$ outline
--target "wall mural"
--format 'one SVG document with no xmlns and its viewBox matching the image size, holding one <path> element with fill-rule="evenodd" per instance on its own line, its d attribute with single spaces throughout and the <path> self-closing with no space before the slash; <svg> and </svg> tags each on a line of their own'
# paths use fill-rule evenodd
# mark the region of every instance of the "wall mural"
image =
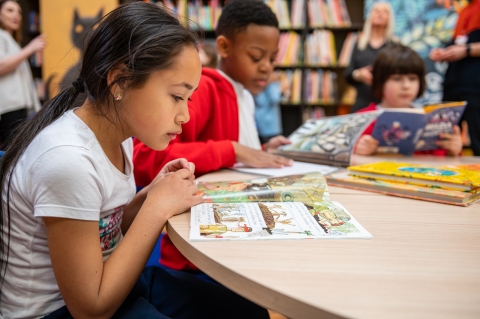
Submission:
<svg viewBox="0 0 480 319">
<path fill-rule="evenodd" d="M 451 42 L 459 11 L 469 3 L 465 0 L 388 0 L 395 14 L 395 34 L 402 44 L 406 45 L 412 48 L 424 59 L 426 67 L 426 77 L 427 87 L 424 95 L 416 101 L 420 104 L 438 102 L 442 99 L 443 86 L 442 85 L 444 77 L 448 64 L 445 62 L 434 62 L 428 58 L 430 50 L 437 47 L 443 47 Z M 384 0 L 365 0 L 365 15 L 369 12 L 371 7 L 375 2 Z"/>
<path fill-rule="evenodd" d="M 59 0 L 41 0 L 40 5 L 42 31 L 47 37 L 47 45 L 44 51 L 44 58 L 42 70 L 44 80 L 46 85 L 47 95 L 50 98 L 54 96 L 61 90 L 70 85 L 78 76 L 80 64 L 79 63 L 83 46 L 94 24 L 105 14 L 109 12 L 118 6 L 118 0 L 73 0 L 69 1 Z"/>
</svg>

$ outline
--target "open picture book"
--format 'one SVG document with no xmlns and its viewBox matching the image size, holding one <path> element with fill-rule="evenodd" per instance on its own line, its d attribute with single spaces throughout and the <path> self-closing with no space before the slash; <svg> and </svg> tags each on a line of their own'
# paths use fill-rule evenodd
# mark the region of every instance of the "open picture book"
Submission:
<svg viewBox="0 0 480 319">
<path fill-rule="evenodd" d="M 354 238 L 368 238 L 372 237 L 341 204 L 330 200 L 325 176 L 318 172 L 309 173 L 279 177 L 261 178 L 243 181 L 217 182 L 198 182 L 198 189 L 206 195 L 206 202 L 191 208 L 190 241 L 246 240 L 301 239 Z"/>
<path fill-rule="evenodd" d="M 350 165 L 351 156 L 358 139 L 367 128 L 376 120 L 372 134 L 379 142 L 377 153 L 395 153 L 408 155 L 416 151 L 439 149 L 436 143 L 441 133 L 453 133 L 453 127 L 458 124 L 467 103 L 463 102 L 449 102 L 425 106 L 421 108 L 389 109 L 380 109 L 375 111 L 336 116 L 307 121 L 291 134 L 288 138 L 292 143 L 278 148 L 275 153 L 279 155 L 299 161 L 345 167 Z"/>
<path fill-rule="evenodd" d="M 382 112 L 378 111 L 372 111 L 374 112 L 358 113 L 323 118 L 315 120 L 308 120 L 288 137 L 292 144 L 281 146 L 275 153 L 285 157 L 300 161 L 339 166 L 348 166 L 350 163 L 350 158 L 358 138 L 365 129 Z"/>
</svg>

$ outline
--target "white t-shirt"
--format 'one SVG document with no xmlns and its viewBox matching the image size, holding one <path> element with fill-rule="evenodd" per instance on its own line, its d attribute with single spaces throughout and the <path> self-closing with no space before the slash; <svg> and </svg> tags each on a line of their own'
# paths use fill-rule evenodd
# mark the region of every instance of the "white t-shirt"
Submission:
<svg viewBox="0 0 480 319">
<path fill-rule="evenodd" d="M 0 76 L 0 114 L 1 114 L 26 108 L 31 111 L 38 111 L 40 108 L 40 104 L 34 84 L 32 75 L 27 59 L 19 64 L 15 70 L 4 75 Z M 0 29 L 0 59 L 18 54 L 22 50 L 18 44 L 7 31 Z"/>
<path fill-rule="evenodd" d="M 123 237 L 120 228 L 124 206 L 132 200 L 135 194 L 132 159 L 133 151 L 133 144 L 130 138 L 122 143 L 123 152 L 126 160 L 125 167 L 125 174 L 121 172 L 110 162 L 93 133 L 84 122 L 71 111 L 67 111 L 65 114 L 38 134 L 21 157 L 14 169 L 11 187 L 11 233 L 9 258 L 4 282 L 1 291 L 0 314 L 5 318 L 39 318 L 65 305 L 54 276 L 49 253 L 43 216 L 59 217 L 99 222 L 99 244 L 105 260 Z"/>
<path fill-rule="evenodd" d="M 261 144 L 259 139 L 254 117 L 255 107 L 255 103 L 253 98 L 250 92 L 244 88 L 244 87 L 241 83 L 237 82 L 232 79 L 222 71 L 217 69 L 220 75 L 221 75 L 231 83 L 233 87 L 237 97 L 238 110 L 239 114 L 239 143 L 241 144 L 257 150 L 261 149 Z"/>
</svg>

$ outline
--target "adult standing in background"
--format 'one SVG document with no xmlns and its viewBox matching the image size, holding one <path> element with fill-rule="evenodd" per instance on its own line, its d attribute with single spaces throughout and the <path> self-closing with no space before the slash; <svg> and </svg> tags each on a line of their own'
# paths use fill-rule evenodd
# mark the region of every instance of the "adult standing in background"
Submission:
<svg viewBox="0 0 480 319">
<path fill-rule="evenodd" d="M 20 5 L 15 0 L 0 0 L 0 112 L 0 149 L 5 149 L 11 131 L 25 120 L 29 111 L 37 111 L 40 107 L 40 103 L 35 88 L 31 71 L 27 61 L 30 55 L 36 52 L 44 49 L 46 43 L 43 35 L 38 36 L 22 49 L 19 44 L 21 37 L 21 24 L 22 18 Z"/>
<path fill-rule="evenodd" d="M 390 5 L 388 2 L 376 2 L 372 7 L 365 22 L 362 32 L 353 51 L 350 63 L 344 74 L 348 83 L 354 86 L 357 91 L 357 96 L 355 104 L 351 108 L 352 113 L 367 106 L 373 102 L 378 103 L 379 101 L 371 94 L 372 70 L 372 64 L 380 50 L 384 48 L 388 43 L 394 41 L 394 14 Z"/>
<path fill-rule="evenodd" d="M 480 0 L 471 0 L 469 4 L 460 12 L 454 34 L 454 43 L 444 48 L 439 48 L 433 49 L 430 53 L 430 58 L 435 61 L 443 61 L 450 62 L 444 80 L 443 101 L 455 101 L 466 100 L 468 103 L 462 117 L 467 123 L 473 152 L 476 156 L 480 156 Z"/>
</svg>

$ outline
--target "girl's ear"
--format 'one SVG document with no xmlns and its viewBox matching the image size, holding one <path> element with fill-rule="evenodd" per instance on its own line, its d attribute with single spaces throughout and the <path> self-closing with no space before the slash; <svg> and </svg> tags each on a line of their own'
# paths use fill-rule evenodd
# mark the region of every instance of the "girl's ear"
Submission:
<svg viewBox="0 0 480 319">
<path fill-rule="evenodd" d="M 218 55 L 222 58 L 227 58 L 231 50 L 232 42 L 226 37 L 222 35 L 221 35 L 217 37 L 216 42 L 217 49 Z"/>
<path fill-rule="evenodd" d="M 126 88 L 125 87 L 125 81 L 121 79 L 126 76 L 125 75 L 125 71 L 123 71 L 127 68 L 119 67 L 114 67 L 108 72 L 107 79 L 107 84 L 112 95 L 112 96 L 116 97 L 120 95 L 123 95 Z"/>
</svg>

